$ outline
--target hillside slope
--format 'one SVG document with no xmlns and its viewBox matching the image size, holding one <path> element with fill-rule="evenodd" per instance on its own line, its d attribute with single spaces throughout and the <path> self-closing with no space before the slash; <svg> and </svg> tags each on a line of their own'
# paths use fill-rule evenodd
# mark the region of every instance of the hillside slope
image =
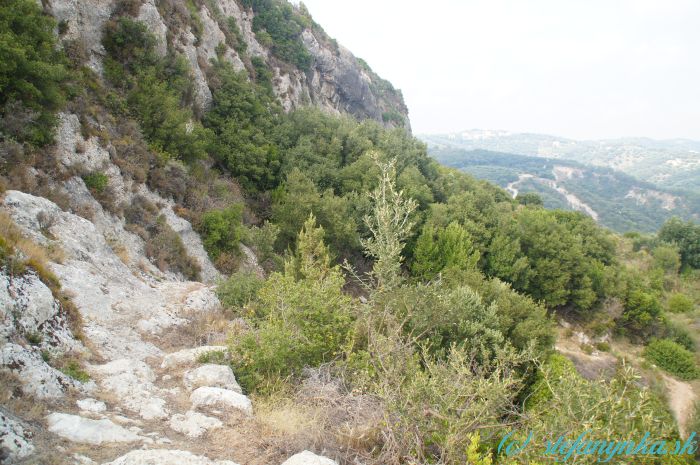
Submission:
<svg viewBox="0 0 700 465">
<path fill-rule="evenodd" d="M 102 43 L 105 24 L 116 14 L 124 12 L 145 23 L 157 39 L 156 51 L 162 56 L 173 50 L 186 56 L 194 81 L 194 104 L 203 112 L 211 106 L 212 98 L 208 77 L 210 59 L 220 56 L 237 70 L 246 70 L 252 78 L 266 69 L 271 75 L 273 89 L 287 111 L 306 105 L 313 105 L 338 114 L 343 113 L 379 121 L 389 126 L 409 126 L 408 111 L 400 92 L 373 72 L 367 65 L 327 35 L 305 10 L 296 9 L 286 2 L 274 0 L 223 0 L 219 1 L 197 0 L 165 0 L 90 0 L 84 1 L 52 0 L 47 2 L 47 9 L 58 21 L 60 39 L 84 50 L 89 67 L 101 74 L 106 51 Z"/>
<path fill-rule="evenodd" d="M 320 465 L 489 464 L 497 455 L 499 438 L 516 428 L 539 436 L 581 434 L 596 424 L 610 437 L 634 437 L 641 429 L 655 438 L 679 441 L 691 419 L 685 402 L 676 421 L 652 378 L 661 368 L 680 381 L 700 377 L 694 336 L 667 316 L 675 312 L 697 322 L 700 225 L 669 220 L 658 235 L 618 236 L 580 212 L 554 211 L 516 200 L 500 187 L 437 163 L 409 130 L 398 92 L 334 46 L 304 10 L 277 0 L 208 1 L 186 0 L 65 1 L 5 0 L 0 7 L 0 145 L 0 462 L 58 465 Z M 566 316 L 596 337 L 580 340 L 603 351 L 613 336 L 623 338 L 659 366 L 644 373 L 648 382 L 639 382 L 638 369 L 606 356 L 604 379 L 557 354 L 555 321 Z M 295 100 L 284 75 L 308 91 L 309 102 Z M 521 456 L 526 464 L 542 461 L 534 448 Z M 694 463 L 689 456 L 679 458 L 678 465 Z"/>
<path fill-rule="evenodd" d="M 631 138 L 603 140 L 580 141 L 539 134 L 525 134 L 502 131 L 472 130 L 459 133 L 436 135 L 420 135 L 421 139 L 437 147 L 452 147 L 468 150 L 483 150 L 558 159 L 569 159 L 583 164 L 611 168 L 625 173 L 638 179 L 658 186 L 662 189 L 700 193 L 700 142 L 682 139 L 661 141 L 642 138 Z"/>
<path fill-rule="evenodd" d="M 547 208 L 559 208 L 584 212 L 601 224 L 619 232 L 635 231 L 644 232 L 656 232 L 665 221 L 674 216 L 698 221 L 700 217 L 700 196 L 692 193 L 680 193 L 663 189 L 613 169 L 588 165 L 560 158 L 532 157 L 492 151 L 431 147 L 429 153 L 442 164 L 463 170 L 479 178 L 493 182 L 508 190 L 513 196 L 530 192 L 540 194 Z"/>
</svg>

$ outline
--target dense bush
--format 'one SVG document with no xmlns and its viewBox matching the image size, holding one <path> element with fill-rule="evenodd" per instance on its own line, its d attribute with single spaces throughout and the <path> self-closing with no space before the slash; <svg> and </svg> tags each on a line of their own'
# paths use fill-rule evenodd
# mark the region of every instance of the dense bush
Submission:
<svg viewBox="0 0 700 465">
<path fill-rule="evenodd" d="M 621 368 L 610 381 L 584 379 L 569 360 L 561 355 L 554 355 L 542 365 L 533 388 L 533 396 L 526 402 L 524 427 L 533 433 L 533 437 L 544 437 L 553 441 L 561 435 L 575 439 L 581 434 L 592 434 L 596 437 L 607 438 L 627 438 L 636 435 L 640 431 L 649 432 L 651 437 L 669 439 L 678 437 L 673 417 L 660 399 L 648 388 L 640 386 L 638 374 L 628 367 Z M 570 456 L 576 463 L 593 464 L 605 459 L 614 464 L 618 457 L 579 454 Z M 527 448 L 519 457 L 525 464 L 541 458 L 541 451 L 536 448 Z M 639 463 L 650 464 L 662 463 L 656 457 L 639 457 Z M 680 456 L 678 464 L 688 463 Z"/>
<path fill-rule="evenodd" d="M 436 230 L 433 226 L 426 224 L 416 243 L 414 251 L 414 260 L 411 267 L 414 275 L 424 279 L 431 279 L 443 270 L 451 268 L 462 269 L 471 269 L 476 267 L 480 257 L 479 252 L 475 250 L 468 232 L 457 223 L 453 222 L 444 229 Z"/>
<path fill-rule="evenodd" d="M 692 221 L 684 222 L 678 218 L 674 217 L 667 221 L 659 231 L 658 236 L 660 240 L 675 244 L 678 248 L 680 253 L 682 265 L 691 267 L 696 269 L 700 268 L 700 226 Z"/>
<path fill-rule="evenodd" d="M 57 46 L 54 34 L 55 22 L 52 17 L 44 14 L 37 2 L 30 0 L 6 0 L 0 6 L 0 138 L 8 137 L 16 140 L 42 146 L 52 141 L 55 121 L 54 112 L 60 108 L 66 97 L 65 83 L 68 76 L 65 57 Z"/>
<path fill-rule="evenodd" d="M 694 307 L 693 301 L 686 295 L 682 293 L 673 293 L 669 298 L 667 304 L 667 308 L 669 312 L 674 313 L 687 313 L 692 311 Z"/>
<path fill-rule="evenodd" d="M 244 242 L 253 249 L 259 262 L 264 269 L 268 271 L 272 271 L 280 265 L 281 258 L 275 251 L 275 244 L 280 231 L 279 225 L 267 221 L 261 226 L 251 226 L 245 233 Z"/>
<path fill-rule="evenodd" d="M 663 245 L 659 245 L 653 249 L 652 254 L 654 258 L 654 263 L 656 267 L 661 269 L 665 272 L 675 274 L 679 271 L 681 263 L 680 256 L 678 250 L 675 246 Z"/>
<path fill-rule="evenodd" d="M 227 279 L 219 283 L 216 290 L 216 293 L 222 305 L 228 309 L 238 309 L 243 307 L 253 300 L 265 281 L 253 273 L 247 272 L 238 272 L 233 274 Z"/>
<path fill-rule="evenodd" d="M 689 351 L 680 345 L 670 340 L 664 339 L 652 341 L 646 348 L 644 352 L 645 357 L 660 367 L 672 374 L 682 379 L 687 380 L 697 379 L 699 373 L 695 356 Z"/>
<path fill-rule="evenodd" d="M 219 258 L 222 254 L 237 254 L 239 249 L 239 244 L 244 230 L 242 224 L 242 218 L 243 206 L 240 204 L 233 204 L 225 209 L 209 211 L 203 215 L 201 221 L 200 232 L 204 246 L 210 256 L 215 260 Z"/>
<path fill-rule="evenodd" d="M 327 249 L 323 243 L 323 229 L 315 226 L 315 219 L 311 216 L 300 233 L 296 253 L 286 264 L 284 273 L 273 273 L 259 291 L 254 313 L 260 317 L 255 329 L 235 341 L 231 348 L 233 362 L 237 376 L 246 389 L 263 391 L 273 386 L 281 379 L 300 374 L 303 366 L 316 366 L 323 362 L 332 360 L 339 355 L 349 336 L 352 318 L 350 310 L 352 300 L 341 291 L 345 281 L 339 269 L 331 265 Z"/>
<path fill-rule="evenodd" d="M 240 181 L 244 188 L 251 190 L 264 190 L 274 187 L 277 183 L 280 164 L 278 147 L 271 138 L 272 129 L 279 117 L 280 110 L 277 102 L 264 87 L 259 87 L 249 82 L 245 73 L 235 71 L 230 63 L 223 61 L 215 61 L 213 68 L 212 90 L 213 98 L 212 107 L 204 119 L 204 123 L 216 136 L 211 146 L 211 151 L 214 158 Z"/>
<path fill-rule="evenodd" d="M 620 324 L 628 330 L 630 335 L 636 337 L 649 337 L 654 331 L 654 326 L 658 324 L 662 309 L 657 297 L 651 293 L 638 289 L 632 289 L 625 300 L 624 309 Z"/>
<path fill-rule="evenodd" d="M 666 325 L 663 332 L 663 336 L 675 342 L 684 348 L 692 352 L 696 351 L 695 341 L 689 330 L 684 326 L 666 321 Z"/>
</svg>

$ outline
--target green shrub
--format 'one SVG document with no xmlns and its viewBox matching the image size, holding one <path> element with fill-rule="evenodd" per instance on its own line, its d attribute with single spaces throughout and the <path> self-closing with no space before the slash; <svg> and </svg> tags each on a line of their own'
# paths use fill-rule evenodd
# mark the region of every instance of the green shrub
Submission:
<svg viewBox="0 0 700 465">
<path fill-rule="evenodd" d="M 331 267 L 328 252 L 323 242 L 323 229 L 315 227 L 315 219 L 311 216 L 300 233 L 296 254 L 286 263 L 284 274 L 273 273 L 259 291 L 255 310 L 257 327 L 234 342 L 230 349 L 236 374 L 247 390 L 265 391 L 276 385 L 280 380 L 299 375 L 305 366 L 313 367 L 332 360 L 340 355 L 348 339 L 352 323 L 351 299 L 343 293 L 344 278 L 338 267 Z"/>
<path fill-rule="evenodd" d="M 694 304 L 692 300 L 686 295 L 682 293 L 673 293 L 668 300 L 667 304 L 667 308 L 669 312 L 674 313 L 685 313 L 690 312 L 694 309 Z"/>
<path fill-rule="evenodd" d="M 90 382 L 90 377 L 88 373 L 83 370 L 80 365 L 76 360 L 70 360 L 65 363 L 64 367 L 59 370 L 64 373 L 64 374 L 82 383 Z"/>
<path fill-rule="evenodd" d="M 261 57 L 256 56 L 251 59 L 251 63 L 255 71 L 255 82 L 260 86 L 268 90 L 271 94 L 273 91 L 272 83 L 273 75 L 265 62 Z"/>
<path fill-rule="evenodd" d="M 676 246 L 660 245 L 653 249 L 652 254 L 654 258 L 654 265 L 665 272 L 675 274 L 679 271 L 681 263 L 680 255 Z"/>
<path fill-rule="evenodd" d="M 630 330 L 630 335 L 643 338 L 648 336 L 653 333 L 661 315 L 661 306 L 655 295 L 638 289 L 633 289 L 628 295 L 625 301 L 625 307 L 620 323 Z"/>
<path fill-rule="evenodd" d="M 254 299 L 258 291 L 262 286 L 264 281 L 255 274 L 248 272 L 237 272 L 232 275 L 226 280 L 219 283 L 216 290 L 217 295 L 221 303 L 225 308 L 232 309 L 239 308 L 244 306 Z"/>
<path fill-rule="evenodd" d="M 97 193 L 103 193 L 107 185 L 109 180 L 108 176 L 103 173 L 99 172 L 94 172 L 83 176 L 83 180 L 87 188 L 96 192 Z"/>
<path fill-rule="evenodd" d="M 41 344 L 43 340 L 43 337 L 41 333 L 37 332 L 31 332 L 25 335 L 28 343 L 35 346 Z"/>
<path fill-rule="evenodd" d="M 599 351 L 604 352 L 610 352 L 611 348 L 610 344 L 606 342 L 598 342 L 595 344 L 595 348 Z"/>
<path fill-rule="evenodd" d="M 232 34 L 233 38 L 233 43 L 230 44 L 239 55 L 245 53 L 247 49 L 247 44 L 244 38 L 236 21 L 235 17 L 232 16 L 227 19 L 226 24 L 228 31 Z"/>
<path fill-rule="evenodd" d="M 696 348 L 695 345 L 695 341 L 689 331 L 686 327 L 666 321 L 666 329 L 665 327 L 664 337 L 672 340 L 691 352 L 695 352 Z"/>
<path fill-rule="evenodd" d="M 417 241 L 414 252 L 414 261 L 411 267 L 413 274 L 424 279 L 432 279 L 443 270 L 451 268 L 464 269 L 476 268 L 480 255 L 467 231 L 456 222 L 452 222 L 445 228 L 437 229 L 431 226 L 426 225 Z"/>
<path fill-rule="evenodd" d="M 128 17 L 122 17 L 105 25 L 103 43 L 109 55 L 104 61 L 105 75 L 108 81 L 126 93 L 126 100 L 129 108 L 139 122 L 144 135 L 154 151 L 162 155 L 165 159 L 173 158 L 191 162 L 205 157 L 213 138 L 211 131 L 204 129 L 196 119 L 190 106 L 192 95 L 192 81 L 188 63 L 184 55 L 170 54 L 163 58 L 158 57 L 155 51 L 156 40 L 154 35 L 149 32 L 145 24 Z"/>
<path fill-rule="evenodd" d="M 225 365 L 230 363 L 230 359 L 225 351 L 210 351 L 200 355 L 197 360 L 199 363 L 206 364 L 216 364 Z"/>
<path fill-rule="evenodd" d="M 5 0 L 0 5 L 0 76 L 0 138 L 7 136 L 22 142 L 27 142 L 40 146 L 50 143 L 53 138 L 53 130 L 56 120 L 54 113 L 62 106 L 66 95 L 65 83 L 69 75 L 66 66 L 66 59 L 57 44 L 54 34 L 55 21 L 51 16 L 44 14 L 40 6 L 34 0 Z"/>
<path fill-rule="evenodd" d="M 225 209 L 209 211 L 202 216 L 200 228 L 200 232 L 202 236 L 203 244 L 210 257 L 215 260 L 220 257 L 222 253 L 237 253 L 240 241 L 244 231 L 242 224 L 242 218 L 243 208 L 242 204 L 234 204 Z"/>
<path fill-rule="evenodd" d="M 212 92 L 212 107 L 204 119 L 205 126 L 215 134 L 210 149 L 212 156 L 234 176 L 244 188 L 252 191 L 269 189 L 275 186 L 280 165 L 278 148 L 272 139 L 271 134 L 281 111 L 278 102 L 265 87 L 250 83 L 248 75 L 244 71 L 238 72 L 227 61 L 219 60 L 213 63 L 212 72 L 215 76 Z"/>
<path fill-rule="evenodd" d="M 685 380 L 691 380 L 697 378 L 699 373 L 695 357 L 692 353 L 678 344 L 668 339 L 653 340 L 644 350 L 644 356 L 649 360 L 661 368 L 678 377 Z"/>
<path fill-rule="evenodd" d="M 685 222 L 675 216 L 666 222 L 659 231 L 658 236 L 660 240 L 673 244 L 678 247 L 682 265 L 697 269 L 700 269 L 700 225 L 691 220 Z"/>
</svg>

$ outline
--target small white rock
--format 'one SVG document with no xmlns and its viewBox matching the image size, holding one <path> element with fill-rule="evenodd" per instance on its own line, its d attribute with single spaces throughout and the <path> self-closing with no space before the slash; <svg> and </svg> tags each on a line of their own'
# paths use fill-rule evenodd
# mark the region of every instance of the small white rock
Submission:
<svg viewBox="0 0 700 465">
<path fill-rule="evenodd" d="M 238 409 L 248 414 L 252 414 L 252 404 L 247 396 L 231 390 L 214 387 L 201 387 L 193 391 L 190 397 L 191 402 L 195 408 L 205 406 L 212 406 L 222 408 L 231 408 Z"/>
<path fill-rule="evenodd" d="M 75 453 L 77 454 L 73 454 L 73 458 L 74 462 L 75 465 L 93 465 L 96 463 L 91 459 L 83 455 L 79 454 Z"/>
<path fill-rule="evenodd" d="M 296 454 L 285 461 L 282 465 L 338 465 L 337 462 L 326 457 L 320 456 L 313 453 L 307 450 L 303 451 L 303 452 Z"/>
<path fill-rule="evenodd" d="M 74 415 L 59 413 L 52 413 L 47 418 L 49 431 L 63 438 L 73 442 L 97 445 L 114 442 L 133 442 L 142 440 L 142 437 L 118 425 L 107 419 L 98 420 L 94 420 Z"/>
<path fill-rule="evenodd" d="M 237 465 L 236 463 L 228 460 L 214 461 L 202 456 L 198 456 L 186 451 L 174 450 L 134 450 L 122 456 L 111 462 L 102 465 L 205 465 Z"/>
<path fill-rule="evenodd" d="M 197 438 L 201 436 L 209 430 L 219 428 L 223 426 L 222 422 L 216 418 L 210 417 L 194 411 L 188 411 L 185 415 L 177 414 L 172 417 L 169 424 L 173 430 L 186 435 L 191 438 Z"/>
<path fill-rule="evenodd" d="M 107 408 L 105 403 L 92 398 L 85 398 L 87 399 L 78 400 L 77 403 L 78 407 L 82 410 L 88 412 L 96 413 L 100 413 L 105 412 Z"/>
<path fill-rule="evenodd" d="M 190 391 L 203 386 L 217 387 L 232 390 L 242 394 L 242 391 L 230 367 L 225 365 L 211 364 L 206 364 L 186 372 L 183 378 L 184 385 Z"/>
</svg>

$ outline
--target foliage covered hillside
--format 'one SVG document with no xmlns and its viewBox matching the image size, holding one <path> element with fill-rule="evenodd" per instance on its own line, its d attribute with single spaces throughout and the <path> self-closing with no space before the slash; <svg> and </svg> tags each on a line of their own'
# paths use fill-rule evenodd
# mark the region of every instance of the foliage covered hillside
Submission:
<svg viewBox="0 0 700 465">
<path fill-rule="evenodd" d="M 378 122 L 331 115 L 310 107 L 285 113 L 270 88 L 270 75 L 261 67 L 253 80 L 220 57 L 209 64 L 212 107 L 202 114 L 192 107 L 191 79 L 183 57 L 173 48 L 163 58 L 154 53 L 155 41 L 145 26 L 120 7 L 104 28 L 104 80 L 88 69 L 69 42 L 57 53 L 52 22 L 32 0 L 12 0 L 0 6 L 0 40 L 2 103 L 0 166 L 2 187 L 36 193 L 69 210 L 59 186 L 60 178 L 80 174 L 96 199 L 145 241 L 150 259 L 160 267 L 194 280 L 200 272 L 148 199 L 128 205 L 117 203 L 104 172 L 66 173 L 52 154 L 48 122 L 59 109 L 79 115 L 83 133 L 98 137 L 125 178 L 141 182 L 177 204 L 177 214 L 192 221 L 216 266 L 229 277 L 219 284 L 220 299 L 233 323 L 229 362 L 242 385 L 260 403 L 293 399 L 299 422 L 288 427 L 292 431 L 310 430 L 305 447 L 327 451 L 343 463 L 394 464 L 435 463 L 448 464 L 545 463 L 535 448 L 513 459 L 497 452 L 500 438 L 511 430 L 532 431 L 539 438 L 566 434 L 574 437 L 592 428 L 600 438 L 636 438 L 648 430 L 653 438 L 676 440 L 680 433 L 660 393 L 645 384 L 628 364 L 620 364 L 608 380 L 588 380 L 579 374 L 573 364 L 554 351 L 554 320 L 563 316 L 648 346 L 646 354 L 657 365 L 682 378 L 697 377 L 695 342 L 684 328 L 674 325 L 667 313 L 697 306 L 699 297 L 681 283 L 698 281 L 700 225 L 671 219 L 657 236 L 617 236 L 581 213 L 545 209 L 535 201 L 515 200 L 499 187 L 438 163 L 428 156 L 426 146 L 402 128 L 387 129 Z M 303 417 L 319 405 L 299 394 L 309 379 L 331 379 L 346 407 L 344 421 Z M 293 27 L 276 30 L 278 2 L 252 1 L 259 23 L 279 46 L 275 52 L 303 66 L 305 57 L 292 43 L 278 42 L 297 33 Z M 253 249 L 266 271 L 266 278 L 239 271 L 241 242 Z M 634 254 L 647 258 L 648 270 L 633 266 Z M 663 463 L 658 457 L 635 457 L 635 463 Z M 694 463 L 691 457 L 680 457 L 669 463 Z M 595 455 L 576 463 L 595 463 Z"/>
<path fill-rule="evenodd" d="M 430 154 L 441 163 L 467 172 L 480 179 L 484 179 L 504 187 L 509 187 L 520 194 L 535 193 L 541 197 L 546 207 L 572 210 L 581 210 L 584 204 L 599 223 L 621 233 L 632 231 L 656 232 L 664 222 L 674 216 L 696 221 L 700 220 L 700 197 L 695 193 L 664 189 L 607 167 L 590 166 L 571 160 L 520 155 L 489 151 L 430 147 Z"/>
</svg>

